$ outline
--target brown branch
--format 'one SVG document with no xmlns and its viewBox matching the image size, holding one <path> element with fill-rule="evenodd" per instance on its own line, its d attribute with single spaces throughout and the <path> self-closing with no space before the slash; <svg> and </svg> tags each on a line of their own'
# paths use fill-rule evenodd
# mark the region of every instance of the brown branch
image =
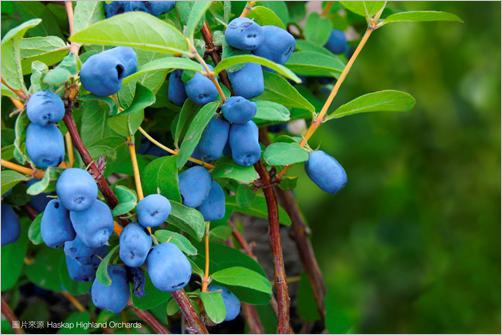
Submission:
<svg viewBox="0 0 502 335">
<path fill-rule="evenodd" d="M 2 313 L 10 323 L 11 326 L 16 334 L 23 334 L 25 333 L 19 324 L 19 320 L 12 310 L 11 309 L 3 297 L 2 296 L 1 303 L 1 311 Z M 19 325 L 20 326 L 14 328 L 13 324 Z"/>
<path fill-rule="evenodd" d="M 89 168 L 97 183 L 98 187 L 105 198 L 109 206 L 113 209 L 118 203 L 118 199 L 111 189 L 101 171 L 95 163 L 92 157 L 83 142 L 78 131 L 75 121 L 72 114 L 72 100 L 66 100 L 66 111 L 63 120 L 72 138 L 74 145 L 84 162 Z"/>
<path fill-rule="evenodd" d="M 191 304 L 189 299 L 184 290 L 179 290 L 171 293 L 173 297 L 176 301 L 180 308 L 189 328 L 192 333 L 206 334 L 208 333 L 207 329 L 205 325 L 201 320 L 193 308 Z"/>
<path fill-rule="evenodd" d="M 289 313 L 290 301 L 284 266 L 280 233 L 278 214 L 278 207 L 276 195 L 273 187 L 270 187 L 271 182 L 269 174 L 262 162 L 260 161 L 255 164 L 255 169 L 259 175 L 264 186 L 263 191 L 266 199 L 268 215 L 269 229 L 269 237 L 273 256 L 274 270 L 274 280 L 278 305 L 278 333 L 290 333 L 291 329 L 289 323 Z"/>
<path fill-rule="evenodd" d="M 246 303 L 242 303 L 242 312 L 248 324 L 250 331 L 250 333 L 255 334 L 262 334 L 264 333 L 264 329 L 256 309 L 253 305 L 250 305 Z"/>
<path fill-rule="evenodd" d="M 131 304 L 130 306 L 132 310 L 137 316 L 148 324 L 153 331 L 157 334 L 168 334 L 170 333 L 168 329 L 163 326 L 153 315 L 148 312 L 135 307 Z"/>
</svg>

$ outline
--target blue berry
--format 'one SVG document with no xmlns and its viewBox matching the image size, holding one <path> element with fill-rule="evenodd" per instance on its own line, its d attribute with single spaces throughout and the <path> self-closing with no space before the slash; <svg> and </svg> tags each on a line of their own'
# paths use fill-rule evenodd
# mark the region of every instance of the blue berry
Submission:
<svg viewBox="0 0 502 335">
<path fill-rule="evenodd" d="M 67 269 L 70 278 L 76 281 L 82 281 L 89 282 L 93 280 L 95 276 L 96 271 L 99 264 L 95 264 L 91 263 L 87 264 L 81 263 L 75 259 L 69 256 L 65 256 Z"/>
<path fill-rule="evenodd" d="M 10 205 L 5 204 L 1 204 L 1 245 L 3 246 L 12 243 L 16 242 L 19 237 L 20 233 L 20 225 L 18 216 Z"/>
<path fill-rule="evenodd" d="M 97 199 L 88 209 L 81 211 L 70 211 L 70 218 L 74 228 L 79 238 L 90 248 L 97 248 L 106 244 L 111 234 L 112 234 L 114 225 L 112 213 L 107 204 Z"/>
<path fill-rule="evenodd" d="M 264 89 L 264 84 L 263 71 L 261 65 L 254 63 L 246 63 L 241 69 L 232 72 L 228 72 L 229 79 L 232 85 L 235 95 L 243 97 L 249 99 L 256 97 L 263 93 Z"/>
<path fill-rule="evenodd" d="M 256 115 L 257 109 L 256 103 L 247 99 L 243 97 L 237 96 L 232 96 L 226 100 L 221 109 L 224 116 L 230 123 L 235 124 L 243 124 L 251 120 Z"/>
<path fill-rule="evenodd" d="M 197 208 L 202 214 L 206 221 L 214 221 L 222 219 L 225 215 L 225 194 L 221 186 L 217 182 L 213 181 L 211 187 L 209 194 L 202 204 Z"/>
<path fill-rule="evenodd" d="M 123 230 L 120 235 L 119 246 L 119 255 L 122 261 L 129 267 L 139 267 L 144 263 L 152 245 L 152 237 L 145 232 L 144 228 L 139 225 L 134 223 L 129 223 Z"/>
<path fill-rule="evenodd" d="M 26 110 L 29 120 L 33 123 L 43 126 L 61 121 L 65 113 L 65 108 L 62 99 L 56 94 L 50 91 L 39 91 L 30 97 L 26 105 Z"/>
<path fill-rule="evenodd" d="M 71 211 L 79 211 L 89 209 L 96 200 L 98 193 L 98 189 L 96 183 L 91 175 L 86 170 L 75 168 L 65 169 L 59 177 L 56 186 L 56 192 L 64 207 Z"/>
<path fill-rule="evenodd" d="M 199 105 L 204 105 L 212 101 L 216 100 L 218 96 L 218 92 L 215 85 L 209 78 L 198 72 L 197 72 L 192 79 L 191 79 L 185 84 L 185 88 L 187 96 L 195 103 Z"/>
<path fill-rule="evenodd" d="M 264 35 L 262 27 L 257 24 L 252 20 L 244 17 L 239 17 L 232 20 L 228 25 L 225 31 L 225 35 L 226 41 L 230 46 L 238 49 L 243 50 L 251 51 L 256 49 L 261 43 L 263 41 Z"/>
<path fill-rule="evenodd" d="M 126 307 L 130 296 L 129 284 L 128 284 L 126 271 L 122 266 L 114 265 L 110 265 L 108 268 L 108 272 L 112 281 L 112 283 L 108 286 L 101 284 L 96 278 L 92 284 L 91 293 L 92 301 L 96 307 L 110 311 L 114 313 L 118 313 Z"/>
<path fill-rule="evenodd" d="M 263 41 L 254 52 L 257 55 L 268 59 L 280 64 L 285 64 L 288 60 L 295 49 L 296 45 L 295 38 L 287 31 L 281 28 L 274 26 L 263 26 L 264 39 Z"/>
<path fill-rule="evenodd" d="M 221 292 L 226 312 L 225 321 L 230 321 L 235 319 L 240 313 L 241 304 L 239 299 L 232 292 L 226 288 L 222 286 L 214 284 L 211 284 L 208 288 L 209 291 L 213 292 L 217 291 Z"/>
<path fill-rule="evenodd" d="M 64 251 L 65 255 L 72 258 L 78 262 L 82 264 L 99 264 L 99 259 L 105 256 L 108 248 L 106 246 L 102 246 L 98 248 L 91 248 L 86 245 L 77 235 L 73 240 L 64 242 Z"/>
<path fill-rule="evenodd" d="M 166 221 L 171 211 L 171 205 L 169 200 L 165 197 L 159 194 L 152 194 L 147 196 L 138 203 L 136 210 L 136 215 L 137 213 L 139 223 L 144 227 L 156 227 L 160 225 Z"/>
<path fill-rule="evenodd" d="M 168 86 L 168 100 L 175 104 L 179 106 L 183 105 L 184 101 L 186 100 L 187 96 L 185 89 L 185 85 L 181 79 L 182 71 L 180 70 L 176 70 L 171 73 L 169 77 Z"/>
<path fill-rule="evenodd" d="M 158 16 L 167 12 L 174 8 L 176 3 L 175 1 L 148 1 L 151 5 L 150 13 L 153 15 Z"/>
<path fill-rule="evenodd" d="M 261 158 L 261 150 L 258 138 L 258 128 L 253 121 L 249 121 L 245 124 L 233 124 L 230 129 L 229 141 L 233 160 L 239 165 L 244 166 L 250 166 L 256 163 Z"/>
<path fill-rule="evenodd" d="M 49 202 L 44 211 L 41 221 L 41 235 L 43 240 L 46 245 L 53 248 L 62 246 L 67 241 L 72 241 L 75 237 L 75 232 L 69 217 L 69 213 L 67 209 L 63 207 L 60 201 L 56 199 L 54 199 Z"/>
<path fill-rule="evenodd" d="M 147 270 L 153 285 L 161 291 L 172 292 L 182 289 L 187 285 L 190 279 L 192 271 L 191 265 L 187 258 L 180 250 L 177 246 L 172 243 L 163 243 L 154 247 L 148 256 L 147 261 Z"/>
<path fill-rule="evenodd" d="M 211 177 L 208 171 L 204 167 L 200 166 L 195 166 L 186 170 L 179 174 L 179 187 L 181 195 L 183 199 L 183 203 L 187 206 L 195 208 L 201 205 L 208 195 L 211 187 Z"/>
<path fill-rule="evenodd" d="M 325 45 L 325 49 L 326 48 L 335 54 L 341 54 L 345 53 L 348 49 L 348 46 L 346 38 L 344 32 L 336 29 L 333 29 L 327 42 Z"/>
<path fill-rule="evenodd" d="M 34 123 L 30 123 L 27 128 L 26 133 L 26 146 L 27 154 L 36 166 L 42 169 L 59 165 L 63 161 L 65 153 L 65 145 L 63 136 L 58 128 L 54 124 L 49 124 L 46 126 L 41 126 Z"/>
<path fill-rule="evenodd" d="M 320 150 L 317 150 L 310 153 L 308 161 L 305 164 L 305 170 L 312 181 L 321 189 L 326 192 L 334 194 L 344 187 L 347 181 L 347 174 L 339 162 L 331 156 Z"/>
<path fill-rule="evenodd" d="M 230 126 L 228 122 L 218 117 L 214 117 L 208 124 L 205 129 L 197 146 L 196 151 L 199 158 L 205 161 L 213 161 L 218 159 L 222 157 L 224 148 L 227 142 L 229 131 Z"/>
</svg>

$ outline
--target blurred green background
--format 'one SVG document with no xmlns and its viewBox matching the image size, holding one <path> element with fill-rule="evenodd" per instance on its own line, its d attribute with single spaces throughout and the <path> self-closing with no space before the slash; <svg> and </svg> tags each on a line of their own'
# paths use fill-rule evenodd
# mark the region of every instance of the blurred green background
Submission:
<svg viewBox="0 0 502 335">
<path fill-rule="evenodd" d="M 329 329 L 333 332 L 349 327 L 350 332 L 432 332 L 437 333 L 500 332 L 500 81 L 500 2 L 399 2 L 390 4 L 392 8 L 451 11 L 464 19 L 464 24 L 446 23 L 403 24 L 386 26 L 374 33 L 335 100 L 336 106 L 362 94 L 383 89 L 399 89 L 410 93 L 418 99 L 415 109 L 408 113 L 370 114 L 343 118 L 324 124 L 311 143 L 334 155 L 346 169 L 350 181 L 336 196 L 327 195 L 314 186 L 308 178 L 300 177 L 296 194 L 312 229 L 312 239 L 328 284 L 327 304 Z M 300 167 L 295 172 L 304 173 Z"/>
</svg>

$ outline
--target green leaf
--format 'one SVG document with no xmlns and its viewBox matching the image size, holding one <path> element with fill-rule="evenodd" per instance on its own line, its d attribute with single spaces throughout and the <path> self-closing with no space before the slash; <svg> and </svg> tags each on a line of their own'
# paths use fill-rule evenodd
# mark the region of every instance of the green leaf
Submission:
<svg viewBox="0 0 502 335">
<path fill-rule="evenodd" d="M 180 203 L 175 201 L 171 201 L 172 210 L 167 220 L 171 224 L 178 228 L 187 233 L 194 238 L 199 241 L 201 240 L 205 233 L 205 222 L 203 217 L 201 213 L 195 209 L 185 206 Z"/>
<path fill-rule="evenodd" d="M 116 245 L 116 246 L 109 251 L 109 252 L 103 259 L 100 263 L 96 272 L 96 279 L 102 284 L 108 286 L 112 283 L 112 280 L 108 272 L 108 266 L 110 262 L 111 259 L 118 249 L 120 245 Z"/>
<path fill-rule="evenodd" d="M 350 115 L 371 112 L 402 112 L 411 110 L 415 104 L 415 98 L 409 94 L 405 92 L 393 90 L 384 90 L 366 94 L 359 97 L 344 104 L 339 107 L 325 118 L 325 121 Z"/>
<path fill-rule="evenodd" d="M 407 22 L 420 22 L 443 21 L 455 22 L 464 23 L 457 15 L 450 13 L 442 11 L 409 11 L 407 12 L 403 12 L 392 14 L 387 17 L 382 21 L 381 25 L 392 23 Z"/>
<path fill-rule="evenodd" d="M 254 199 L 250 206 L 246 207 L 240 207 L 235 197 L 227 197 L 226 204 L 227 210 L 231 210 L 240 213 L 260 218 L 267 219 L 268 217 L 267 206 L 265 198 L 261 195 L 257 195 Z M 283 208 L 279 206 L 279 222 L 284 225 L 288 226 L 292 224 L 291 223 L 289 216 Z"/>
<path fill-rule="evenodd" d="M 194 71 L 203 71 L 202 66 L 198 63 L 191 60 L 187 58 L 181 57 L 162 57 L 164 58 L 159 58 L 140 66 L 136 72 L 127 77 L 123 79 L 123 84 L 127 83 L 133 79 L 141 75 L 153 72 L 164 70 L 178 69 Z"/>
<path fill-rule="evenodd" d="M 46 89 L 46 86 L 43 82 L 45 76 L 48 72 L 49 70 L 47 65 L 46 64 L 39 61 L 33 61 L 31 64 L 31 72 L 30 81 L 31 83 L 30 88 L 30 92 L 32 93 L 40 91 Z"/>
<path fill-rule="evenodd" d="M 101 156 L 105 156 L 111 160 L 116 160 L 118 151 L 122 146 L 126 146 L 127 144 L 122 137 L 116 136 L 108 136 L 103 138 L 102 138 L 92 144 L 92 145 L 88 146 L 88 150 L 91 156 L 97 158 Z"/>
<path fill-rule="evenodd" d="M 273 25 L 281 28 L 286 29 L 284 22 L 279 18 L 275 12 L 268 8 L 263 6 L 257 6 L 252 9 L 248 15 L 249 18 L 252 19 L 261 26 L 268 25 Z"/>
<path fill-rule="evenodd" d="M 265 149 L 264 154 L 264 159 L 268 165 L 279 166 L 284 166 L 306 161 L 307 161 L 309 156 L 308 152 L 297 143 L 295 142 L 291 143 L 277 142 L 270 145 Z"/>
<path fill-rule="evenodd" d="M 274 12 L 280 18 L 282 22 L 286 25 L 290 22 L 289 11 L 288 13 L 288 8 L 285 1 L 261 1 L 257 3 L 260 4 L 258 5 L 268 8 Z"/>
<path fill-rule="evenodd" d="M 197 255 L 197 250 L 190 241 L 184 236 L 178 233 L 167 230 L 155 230 L 155 236 L 160 243 L 169 242 L 174 244 L 183 252 L 189 256 Z"/>
<path fill-rule="evenodd" d="M 193 42 L 193 37 L 196 29 L 201 21 L 204 20 L 206 12 L 211 5 L 212 1 L 202 0 L 194 2 L 188 18 L 185 30 L 185 35 Z"/>
<path fill-rule="evenodd" d="M 121 185 L 116 185 L 113 190 L 118 199 L 119 203 L 113 208 L 112 212 L 113 216 L 117 216 L 125 214 L 129 212 L 136 207 L 137 203 L 137 198 L 136 193 L 132 190 L 126 187 Z"/>
<path fill-rule="evenodd" d="M 296 46 L 298 51 L 309 51 L 317 53 L 320 53 L 326 56 L 336 58 L 343 62 L 343 61 L 340 56 L 333 54 L 332 52 L 325 48 L 321 46 L 316 45 L 308 41 L 300 39 L 296 41 Z"/>
<path fill-rule="evenodd" d="M 215 291 L 213 292 L 201 292 L 200 297 L 204 306 L 204 310 L 211 321 L 216 324 L 223 322 L 225 319 L 226 314 L 226 310 L 223 298 L 221 293 Z"/>
<path fill-rule="evenodd" d="M 25 267 L 25 273 L 29 280 L 36 285 L 47 290 L 58 292 L 62 291 L 62 286 L 59 273 L 59 266 L 62 258 L 64 258 L 64 254 L 60 250 L 49 248 L 43 248 L 38 250 L 33 262 Z"/>
<path fill-rule="evenodd" d="M 63 322 L 68 325 L 71 325 L 71 327 L 63 327 L 59 328 L 58 333 L 61 334 L 80 334 L 87 333 L 89 329 L 88 324 L 91 321 L 90 316 L 90 312 L 86 311 L 81 312 L 74 312 L 69 315 Z"/>
<path fill-rule="evenodd" d="M 237 187 L 236 194 L 235 198 L 236 198 L 237 205 L 242 208 L 249 207 L 251 206 L 256 196 L 256 192 L 248 185 L 243 184 L 239 184 Z"/>
<path fill-rule="evenodd" d="M 29 195 L 33 195 L 31 196 L 37 195 L 43 192 L 48 188 L 51 181 L 55 181 L 58 177 L 61 171 L 61 170 L 55 167 L 48 167 L 45 172 L 43 178 L 39 181 L 29 186 L 26 192 Z"/>
<path fill-rule="evenodd" d="M 325 45 L 329 38 L 332 30 L 332 23 L 328 18 L 322 17 L 316 12 L 312 12 L 308 17 L 306 21 L 304 31 L 305 39 L 310 42 L 316 45 L 321 46 Z"/>
<path fill-rule="evenodd" d="M 375 14 L 386 5 L 384 1 L 339 1 L 345 8 L 354 13 L 366 17 L 371 17 Z"/>
<path fill-rule="evenodd" d="M 252 166 L 246 167 L 235 164 L 232 159 L 224 158 L 219 161 L 212 173 L 213 178 L 224 178 L 236 180 L 238 182 L 246 184 L 251 183 L 259 177 L 256 171 Z"/>
<path fill-rule="evenodd" d="M 253 120 L 258 124 L 262 124 L 272 122 L 286 122 L 290 120 L 290 113 L 288 109 L 282 105 L 278 103 L 269 101 L 263 101 L 259 100 L 261 101 L 256 101 L 257 108 L 257 112 Z"/>
<path fill-rule="evenodd" d="M 175 127 L 174 132 L 174 143 L 177 149 L 179 146 L 179 142 L 182 137 L 185 134 L 187 126 L 189 122 L 194 116 L 198 112 L 199 108 L 196 104 L 189 99 L 186 99 L 183 105 L 180 113 L 177 118 Z"/>
<path fill-rule="evenodd" d="M 144 294 L 142 297 L 138 297 L 132 294 L 132 299 L 134 306 L 140 309 L 144 310 L 148 310 L 160 305 L 171 299 L 171 295 L 169 292 L 165 292 L 161 291 L 154 287 L 148 274 L 149 273 L 145 273 L 145 283 Z"/>
<path fill-rule="evenodd" d="M 105 20 L 99 21 L 77 32 L 69 38 L 71 41 L 76 43 L 102 45 L 126 46 L 155 52 L 171 54 L 188 54 L 188 46 L 183 35 L 173 26 L 149 14 L 140 12 L 131 12 L 117 15 Z"/>
<path fill-rule="evenodd" d="M 225 285 L 241 287 L 246 288 L 272 295 L 272 287 L 270 282 L 267 278 L 256 272 L 244 267 L 237 266 L 235 267 L 231 267 L 212 273 L 211 277 L 213 280 Z"/>
<path fill-rule="evenodd" d="M 126 109 L 119 114 L 123 116 L 130 113 L 136 113 L 143 110 L 154 103 L 156 98 L 152 91 L 147 88 L 140 83 L 136 83 L 136 89 L 134 99 L 130 105 Z"/>
<path fill-rule="evenodd" d="M 182 143 L 180 147 L 179 153 L 177 156 L 177 165 L 178 169 L 182 168 L 188 160 L 191 155 L 196 147 L 201 137 L 203 132 L 208 124 L 215 114 L 219 106 L 219 102 L 212 102 L 205 105 L 200 109 L 191 122 L 188 128 Z"/>
<path fill-rule="evenodd" d="M 103 139 L 112 135 L 117 136 L 110 129 L 107 124 L 108 120 L 108 115 L 111 114 L 116 113 L 117 108 L 115 103 L 110 97 L 99 97 L 92 95 L 86 95 L 79 98 L 80 103 L 81 117 L 80 133 L 84 143 L 86 146 L 90 147 Z"/>
<path fill-rule="evenodd" d="M 293 53 L 286 65 L 290 69 L 301 75 L 310 76 L 327 76 L 338 77 L 345 65 L 340 56 L 334 55 L 327 56 L 327 55 L 321 53 L 309 51 L 301 51 Z"/>
<path fill-rule="evenodd" d="M 267 100 L 279 103 L 289 108 L 299 108 L 307 110 L 312 113 L 316 112 L 314 106 L 306 99 L 286 80 L 277 74 L 268 71 L 264 71 L 265 89 L 264 93 L 257 98 L 260 100 Z"/>
<path fill-rule="evenodd" d="M 104 9 L 103 7 L 104 3 L 101 1 L 77 1 L 74 10 L 74 33 L 80 31 L 85 28 L 97 22 L 105 19 Z"/>
<path fill-rule="evenodd" d="M 21 226 L 21 231 L 19 239 L 15 242 L 1 247 L 1 271 L 2 275 L 1 282 L 1 291 L 3 292 L 12 288 L 17 283 L 18 279 L 22 272 L 24 265 L 24 259 L 28 249 L 28 239 L 26 229 L 28 222 L 28 218 L 21 218 L 20 222 Z"/>
<path fill-rule="evenodd" d="M 28 159 L 24 151 L 25 140 L 25 136 L 26 128 L 28 124 L 28 119 L 25 113 L 20 113 L 17 117 L 14 126 L 15 134 L 14 147 L 15 145 L 14 155 L 15 159 L 21 164 L 24 164 Z"/>
<path fill-rule="evenodd" d="M 236 65 L 240 64 L 251 63 L 255 63 L 260 64 L 269 68 L 273 70 L 287 78 L 297 83 L 301 83 L 301 79 L 295 74 L 290 70 L 284 66 L 276 63 L 265 58 L 249 54 L 244 55 L 239 55 L 225 58 L 214 68 L 214 72 L 217 74 L 224 70 L 228 69 Z"/>
<path fill-rule="evenodd" d="M 56 36 L 46 36 L 44 37 L 40 37 L 24 38 L 20 40 L 20 51 L 23 74 L 29 74 L 32 70 L 32 63 L 37 60 L 42 62 L 49 66 L 59 62 L 69 53 L 69 46 L 60 38 Z"/>
<path fill-rule="evenodd" d="M 166 156 L 164 157 L 156 158 L 147 165 L 143 171 L 142 176 L 143 185 L 145 194 L 156 194 L 158 189 L 161 194 L 168 198 L 179 202 L 181 201 L 181 197 L 178 186 L 178 176 L 176 163 L 177 159 L 176 156 Z"/>
<path fill-rule="evenodd" d="M 41 220 L 43 216 L 43 212 L 40 212 L 35 218 L 32 222 L 28 230 L 28 237 L 31 242 L 35 245 L 39 245 L 39 244 L 43 243 L 43 241 L 41 235 Z"/>
<path fill-rule="evenodd" d="M 43 81 L 46 84 L 54 87 L 58 87 L 62 85 L 77 73 L 77 60 L 74 54 L 70 53 L 54 68 L 51 70 L 44 76 Z"/>
<path fill-rule="evenodd" d="M 43 20 L 39 19 L 33 19 L 23 23 L 7 32 L 1 42 L 1 54 L 2 62 L 1 66 L 2 78 L 8 85 L 14 89 L 26 91 L 26 88 L 24 82 L 21 62 L 20 41 L 26 32 L 30 29 L 38 25 Z"/>
<path fill-rule="evenodd" d="M 2 195 L 3 195 L 10 190 L 16 185 L 21 182 L 29 180 L 29 177 L 26 176 L 18 172 L 11 170 L 6 169 L 1 171 L 1 191 Z"/>
</svg>

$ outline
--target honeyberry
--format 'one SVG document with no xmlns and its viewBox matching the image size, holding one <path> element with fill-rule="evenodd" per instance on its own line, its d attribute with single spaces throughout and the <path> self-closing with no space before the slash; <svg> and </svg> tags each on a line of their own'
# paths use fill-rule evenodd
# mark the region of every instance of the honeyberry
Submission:
<svg viewBox="0 0 502 335">
<path fill-rule="evenodd" d="M 228 139 L 229 130 L 230 126 L 228 122 L 219 117 L 214 117 L 210 121 L 206 127 L 196 148 L 197 152 L 197 156 L 201 159 L 205 161 L 213 161 L 218 159 L 223 156 L 223 151 Z"/>
<path fill-rule="evenodd" d="M 182 289 L 187 285 L 190 279 L 192 270 L 191 265 L 187 258 L 180 250 L 177 246 L 172 243 L 163 243 L 154 247 L 147 258 L 147 270 L 153 285 L 161 291 L 172 292 Z"/>
<path fill-rule="evenodd" d="M 114 265 L 110 265 L 107 270 L 112 282 L 108 286 L 100 283 L 96 277 L 92 285 L 91 292 L 92 301 L 96 307 L 110 311 L 114 313 L 118 313 L 124 309 L 128 302 L 130 294 L 126 271 L 122 266 Z"/>
<path fill-rule="evenodd" d="M 185 85 L 186 94 L 193 102 L 199 105 L 204 105 L 212 101 L 216 100 L 218 96 L 218 92 L 213 82 L 208 78 L 201 73 L 197 72 Z"/>
<path fill-rule="evenodd" d="M 165 197 L 159 194 L 152 194 L 147 196 L 140 201 L 137 206 L 136 211 L 138 218 L 139 223 L 144 227 L 156 227 L 160 225 L 165 222 L 169 215 L 171 211 L 171 205 L 169 200 Z"/>
<path fill-rule="evenodd" d="M 168 86 L 168 100 L 175 104 L 179 106 L 183 105 L 184 101 L 186 100 L 187 96 L 185 89 L 185 85 L 181 79 L 182 71 L 180 70 L 176 70 L 171 73 L 169 77 Z"/>
<path fill-rule="evenodd" d="M 286 30 L 278 27 L 269 25 L 270 26 L 262 26 L 264 37 L 263 41 L 254 52 L 257 55 L 268 59 L 280 64 L 286 63 L 295 49 L 296 45 L 295 38 Z"/>
<path fill-rule="evenodd" d="M 1 204 L 1 245 L 3 246 L 12 243 L 16 242 L 19 237 L 20 233 L 20 225 L 18 216 L 10 205 L 6 204 Z"/>
<path fill-rule="evenodd" d="M 333 29 L 327 42 L 325 45 L 326 48 L 332 52 L 336 54 L 341 54 L 345 53 L 348 49 L 348 46 L 346 38 L 344 32 L 336 29 Z"/>
<path fill-rule="evenodd" d="M 62 206 L 61 202 L 57 199 L 54 199 L 49 202 L 44 211 L 41 221 L 41 233 L 42 239 L 46 245 L 53 248 L 62 246 L 67 241 L 72 241 L 75 237 L 75 232 L 71 223 L 68 210 Z"/>
<path fill-rule="evenodd" d="M 152 15 L 158 16 L 169 11 L 173 8 L 175 7 L 175 1 L 149 1 L 151 7 L 149 11 Z"/>
<path fill-rule="evenodd" d="M 43 126 L 34 123 L 30 123 L 26 130 L 26 146 L 27 154 L 36 166 L 42 169 L 59 165 L 63 161 L 65 153 L 65 148 L 64 139 L 59 129 L 54 124 L 50 124 Z"/>
<path fill-rule="evenodd" d="M 158 16 L 171 10 L 175 5 L 175 1 L 114 1 L 108 4 L 105 3 L 105 9 L 106 17 L 109 17 L 126 12 L 135 11 L 140 11 L 149 13 L 153 15 Z"/>
<path fill-rule="evenodd" d="M 88 282 L 93 280 L 98 266 L 99 266 L 99 262 L 89 263 L 87 264 L 81 263 L 75 259 L 69 256 L 65 256 L 67 269 L 70 278 L 76 281 L 83 281 Z"/>
<path fill-rule="evenodd" d="M 233 124 L 243 124 L 251 120 L 256 115 L 257 109 L 256 103 L 245 98 L 240 96 L 232 96 L 225 101 L 221 108 L 223 114 L 226 120 Z"/>
<path fill-rule="evenodd" d="M 212 180 L 211 188 L 209 194 L 202 204 L 197 208 L 201 213 L 206 221 L 213 221 L 222 219 L 225 215 L 225 194 L 221 186 L 216 182 Z"/>
<path fill-rule="evenodd" d="M 74 228 L 79 238 L 90 248 L 97 248 L 106 244 L 113 230 L 114 225 L 112 213 L 107 204 L 97 199 L 88 209 L 80 211 L 70 211 L 70 218 Z"/>
<path fill-rule="evenodd" d="M 232 85 L 234 92 L 237 96 L 241 96 L 245 98 L 250 99 L 259 95 L 263 93 L 264 89 L 264 84 L 263 73 L 261 65 L 253 63 L 247 63 L 240 69 L 232 72 L 228 72 L 229 79 Z"/>
<path fill-rule="evenodd" d="M 65 112 L 64 104 L 61 98 L 56 94 L 50 91 L 39 91 L 32 95 L 29 99 L 26 105 L 26 110 L 29 120 L 33 123 L 43 126 L 61 121 L 64 116 Z"/>
<path fill-rule="evenodd" d="M 85 89 L 98 96 L 102 97 L 111 95 L 119 91 L 121 84 L 123 78 L 135 72 L 137 68 L 137 61 L 136 54 L 132 48 L 126 47 L 117 47 L 99 53 L 89 57 L 82 67 L 80 74 L 81 82 Z"/>
<path fill-rule="evenodd" d="M 248 18 L 243 17 L 239 17 L 232 20 L 228 25 L 225 31 L 225 35 L 226 41 L 230 46 L 238 49 L 243 50 L 251 51 L 256 49 L 263 39 L 263 32 L 262 27 L 257 24 L 252 20 Z"/>
<path fill-rule="evenodd" d="M 98 248 L 91 248 L 86 245 L 77 235 L 73 240 L 64 242 L 64 251 L 65 255 L 74 259 L 78 262 L 82 264 L 94 264 L 100 257 L 104 257 L 107 252 L 107 246 L 102 246 Z"/>
<path fill-rule="evenodd" d="M 208 195 L 211 187 L 211 177 L 208 171 L 204 167 L 200 166 L 195 166 L 186 170 L 179 174 L 179 187 L 181 195 L 183 199 L 183 203 L 187 206 L 195 208 L 201 205 Z"/>
<path fill-rule="evenodd" d="M 347 175 L 344 169 L 338 161 L 333 157 L 320 150 L 317 150 L 310 153 L 308 161 L 305 164 L 305 170 L 312 181 L 321 189 L 326 192 L 334 194 L 344 187 L 347 181 Z"/>
<path fill-rule="evenodd" d="M 241 304 L 239 299 L 230 290 L 225 287 L 215 284 L 211 284 L 208 288 L 209 291 L 213 292 L 217 291 L 221 292 L 223 300 L 225 307 L 226 314 L 225 315 L 225 321 L 230 321 L 235 319 L 240 313 Z"/>
<path fill-rule="evenodd" d="M 96 183 L 91 175 L 86 170 L 75 168 L 65 169 L 59 177 L 56 186 L 56 192 L 64 207 L 71 211 L 80 211 L 88 209 L 96 200 L 98 193 L 98 189 Z"/>
<path fill-rule="evenodd" d="M 258 128 L 253 121 L 249 121 L 244 124 L 233 124 L 230 129 L 229 142 L 234 162 L 242 166 L 250 166 L 256 163 L 260 158 L 261 154 L 261 150 L 258 139 Z"/>
<path fill-rule="evenodd" d="M 139 225 L 134 223 L 129 223 L 123 230 L 120 235 L 119 244 L 119 255 L 122 261 L 129 267 L 139 267 L 144 263 L 152 245 L 152 237 L 145 232 L 144 228 Z"/>
</svg>

